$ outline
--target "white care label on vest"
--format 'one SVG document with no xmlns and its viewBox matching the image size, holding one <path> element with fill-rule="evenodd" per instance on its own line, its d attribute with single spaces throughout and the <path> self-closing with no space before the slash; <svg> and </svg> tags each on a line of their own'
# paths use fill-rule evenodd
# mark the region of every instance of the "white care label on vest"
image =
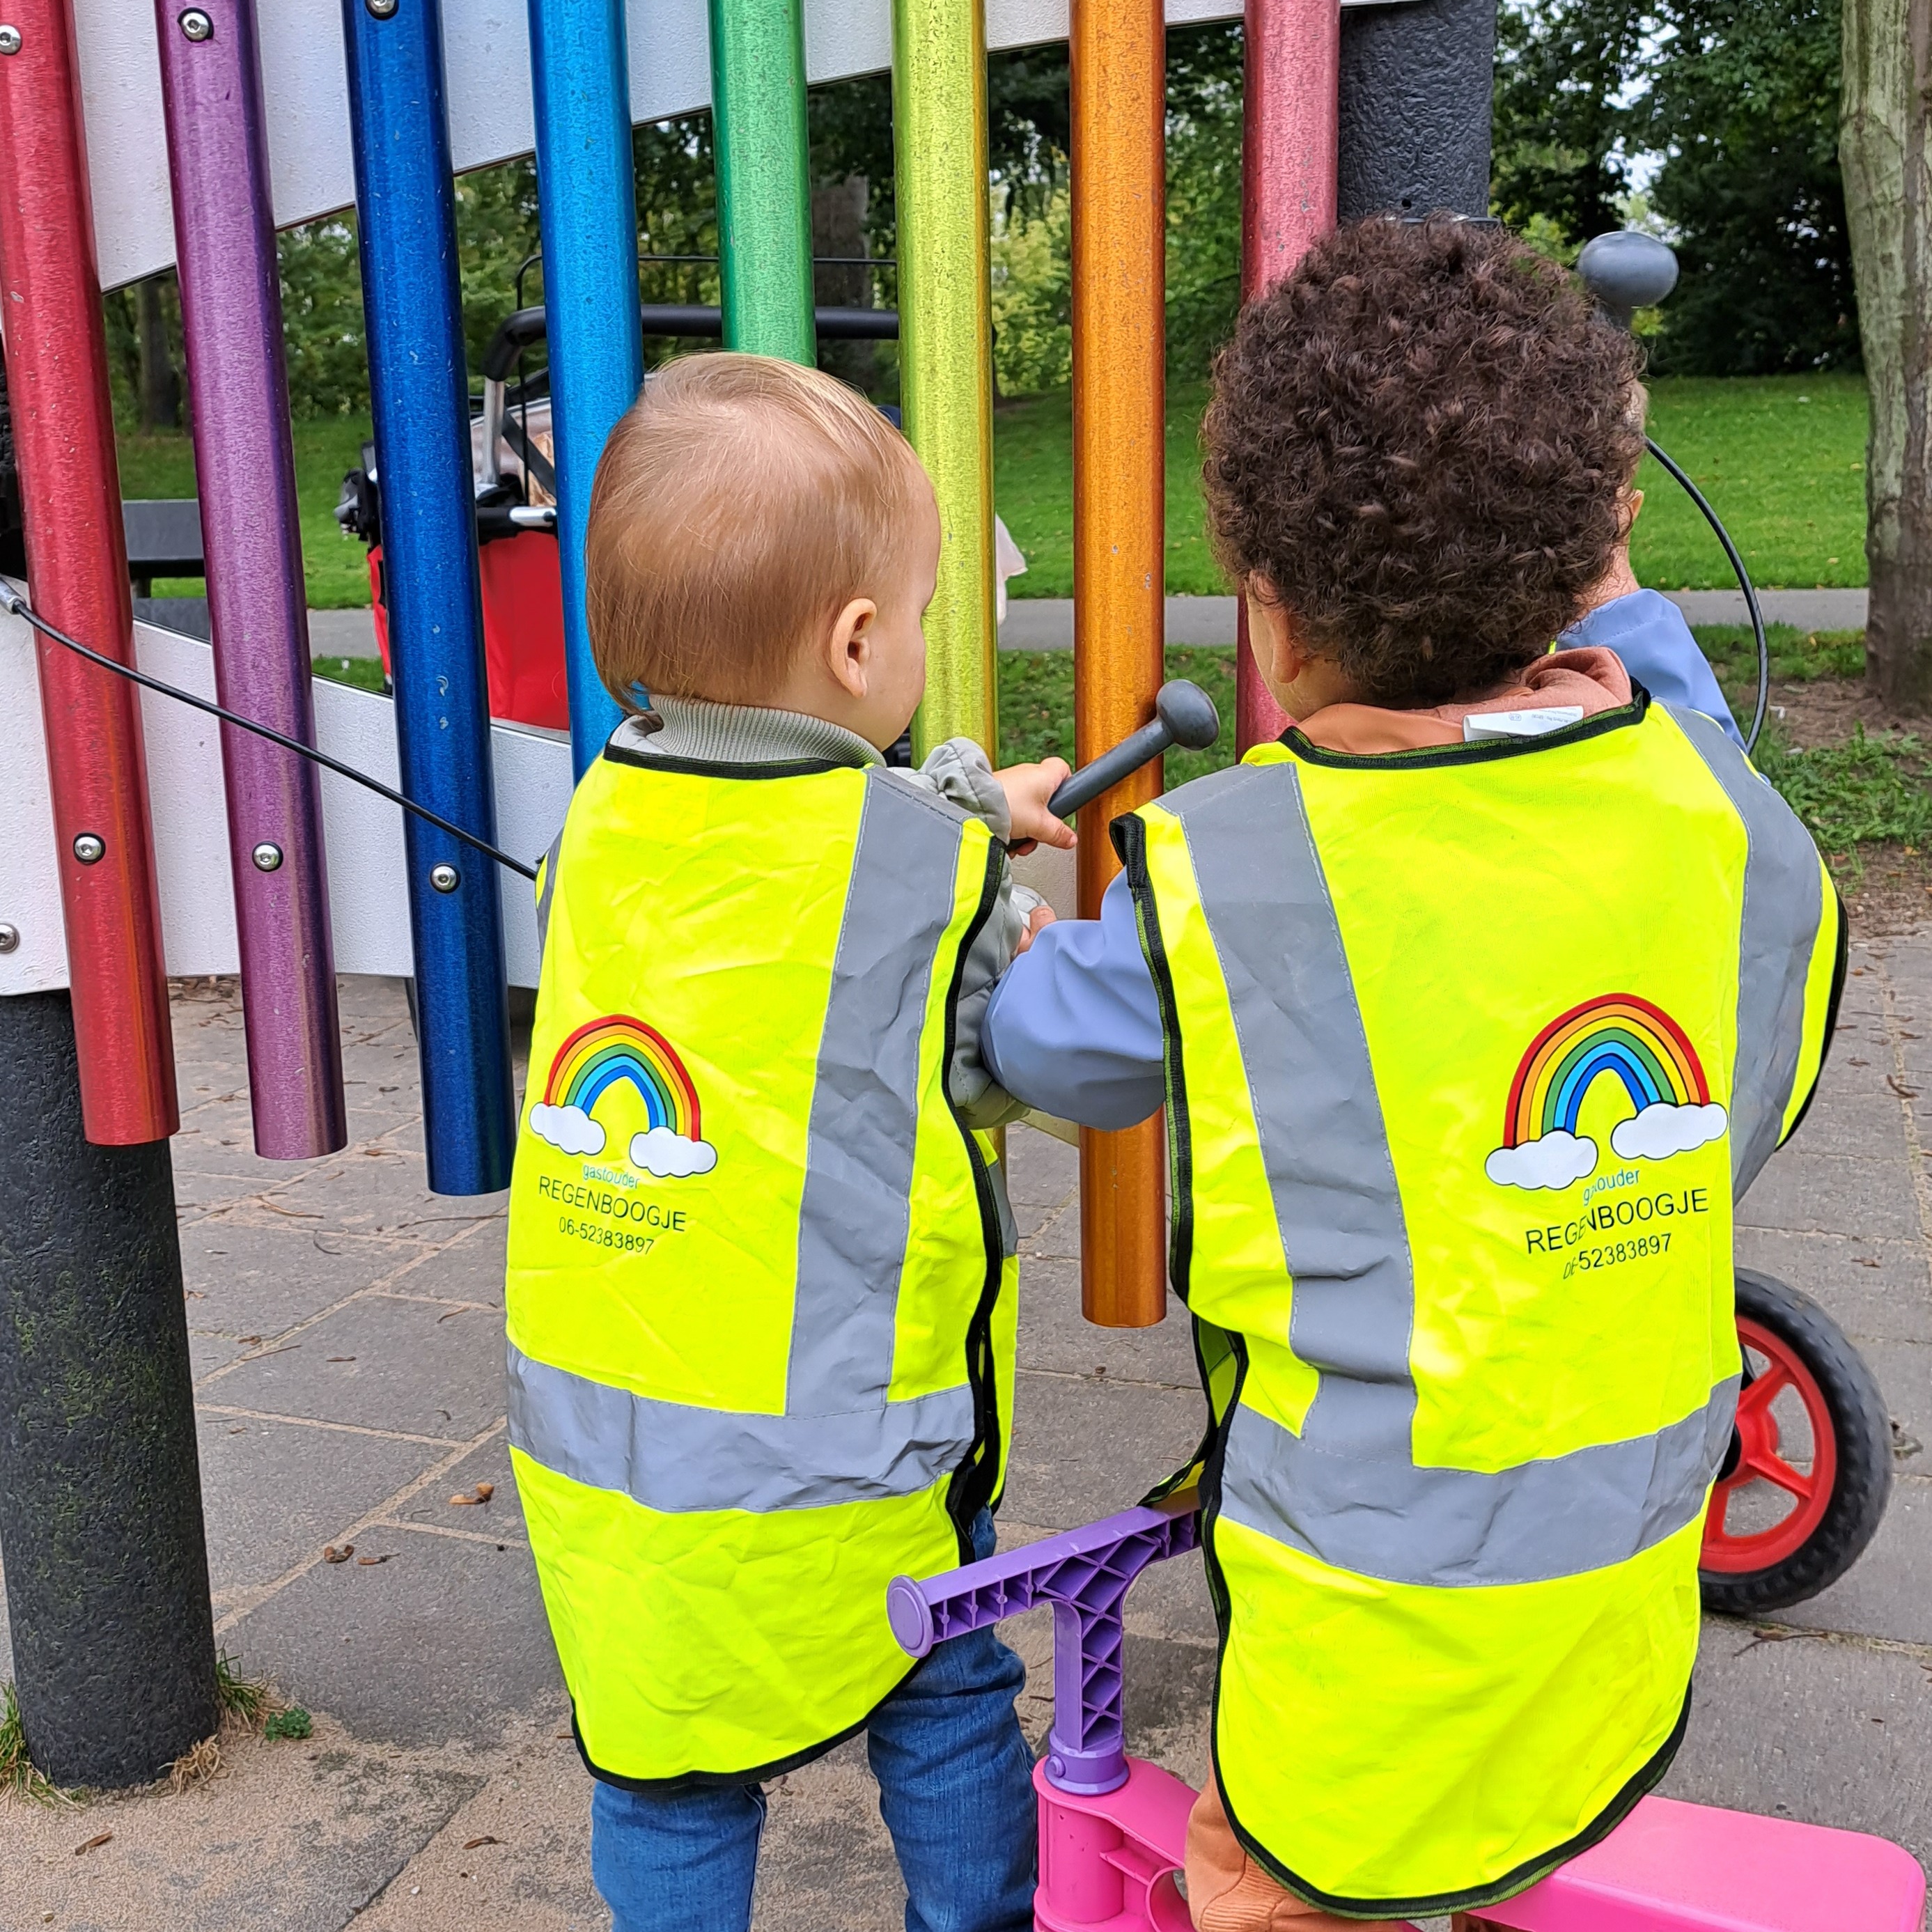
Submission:
<svg viewBox="0 0 1932 1932">
<path fill-rule="evenodd" d="M 694 1084 L 676 1049 L 655 1029 L 629 1016 L 610 1014 L 584 1023 L 568 1036 L 554 1055 L 542 1096 L 528 1110 L 530 1132 L 574 1162 L 574 1173 L 542 1172 L 536 1180 L 537 1196 L 558 1208 L 558 1232 L 591 1245 L 626 1252 L 648 1252 L 658 1236 L 685 1232 L 687 1210 L 654 1194 L 639 1192 L 645 1178 L 673 1181 L 709 1174 L 718 1166 L 717 1150 L 702 1135 L 700 1105 Z M 634 1130 L 614 1136 L 609 1120 L 621 1111 Z"/>
<path fill-rule="evenodd" d="M 1522 1229 L 1526 1253 L 1564 1257 L 1564 1276 L 1670 1254 L 1672 1235 L 1688 1220 L 1711 1213 L 1710 1185 L 1666 1172 L 1670 1162 L 1722 1140 L 1729 1127 L 1726 1108 L 1712 1100 L 1702 1062 L 1687 1033 L 1660 1007 L 1633 994 L 1604 994 L 1567 1010 L 1540 1031 L 1519 1061 L 1505 1108 L 1504 1142 L 1487 1156 L 1484 1172 L 1494 1185 L 1535 1192 L 1567 1193 L 1585 1182 L 1579 1206 Z M 1616 1164 L 1604 1171 L 1599 1139 L 1583 1130 L 1584 1103 L 1601 1078 L 1621 1088 L 1629 1111 L 1610 1126 L 1607 1140 Z"/>
</svg>

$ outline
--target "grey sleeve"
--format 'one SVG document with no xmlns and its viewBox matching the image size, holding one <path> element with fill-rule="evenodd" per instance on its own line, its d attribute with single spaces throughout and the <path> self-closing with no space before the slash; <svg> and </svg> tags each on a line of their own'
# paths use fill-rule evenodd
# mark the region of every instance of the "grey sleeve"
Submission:
<svg viewBox="0 0 1932 1932">
<path fill-rule="evenodd" d="M 934 748 L 916 771 L 898 770 L 893 776 L 920 788 L 929 790 L 985 823 L 996 837 L 1004 841 L 1010 836 L 1011 823 L 1008 803 L 985 752 L 970 739 L 956 736 Z"/>
</svg>

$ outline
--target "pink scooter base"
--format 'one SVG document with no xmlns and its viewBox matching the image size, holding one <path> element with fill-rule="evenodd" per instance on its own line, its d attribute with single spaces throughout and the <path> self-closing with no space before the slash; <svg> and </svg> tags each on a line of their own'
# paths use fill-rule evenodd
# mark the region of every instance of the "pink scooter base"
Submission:
<svg viewBox="0 0 1932 1932">
<path fill-rule="evenodd" d="M 1034 1782 L 1040 1802 L 1040 1880 L 1034 1905 L 1036 1932 L 1192 1932 L 1189 1912 L 1173 1881 L 1184 1859 L 1186 1821 L 1196 1793 L 1180 1779 L 1144 1760 L 1129 1758 L 1127 1782 L 1102 1795 L 1077 1794 L 1058 1789 L 1048 1779 L 1045 1761 L 1035 1768 Z"/>
</svg>

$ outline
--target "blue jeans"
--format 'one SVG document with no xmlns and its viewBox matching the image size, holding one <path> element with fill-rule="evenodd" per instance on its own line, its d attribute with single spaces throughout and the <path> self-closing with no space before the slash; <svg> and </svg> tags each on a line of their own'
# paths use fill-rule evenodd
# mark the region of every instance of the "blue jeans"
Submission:
<svg viewBox="0 0 1932 1932">
<path fill-rule="evenodd" d="M 907 1889 L 906 1932 L 1032 1932 L 1037 1823 L 1030 1760 L 1013 1707 L 1025 1674 L 1016 1654 L 987 1628 L 935 1647 L 881 1703 L 867 1724 L 867 1754 Z M 747 1932 L 766 1798 L 757 1784 L 636 1792 L 598 1782 L 592 1797 L 592 1876 L 614 1916 L 614 1932 Z M 992 1555 L 997 1539 L 990 1514 L 982 1511 L 973 1528 L 975 1556 Z"/>
</svg>

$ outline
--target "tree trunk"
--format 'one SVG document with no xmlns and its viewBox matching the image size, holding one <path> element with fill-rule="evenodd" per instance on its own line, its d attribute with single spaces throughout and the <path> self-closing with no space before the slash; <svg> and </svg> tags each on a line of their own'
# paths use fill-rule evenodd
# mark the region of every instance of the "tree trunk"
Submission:
<svg viewBox="0 0 1932 1932">
<path fill-rule="evenodd" d="M 866 176 L 854 175 L 814 184 L 811 194 L 812 239 L 814 256 L 862 257 L 870 254 L 867 226 L 870 183 Z M 821 262 L 814 269 L 815 300 L 824 305 L 873 308 L 872 270 L 860 266 Z M 875 344 L 866 340 L 822 341 L 819 346 L 820 367 L 868 393 L 878 380 Z"/>
<path fill-rule="evenodd" d="M 1845 0 L 1840 151 L 1871 411 L 1867 470 L 1870 608 L 1867 637 L 1868 680 L 1890 705 L 1913 711 L 1932 710 L 1932 171 L 1928 171 L 1928 128 L 1932 127 L 1932 0 Z"/>
<path fill-rule="evenodd" d="M 163 277 L 155 275 L 136 284 L 137 331 L 140 380 L 139 404 L 141 427 L 145 429 L 174 429 L 181 427 L 181 382 L 173 357 L 169 319 L 162 298 Z"/>
</svg>

